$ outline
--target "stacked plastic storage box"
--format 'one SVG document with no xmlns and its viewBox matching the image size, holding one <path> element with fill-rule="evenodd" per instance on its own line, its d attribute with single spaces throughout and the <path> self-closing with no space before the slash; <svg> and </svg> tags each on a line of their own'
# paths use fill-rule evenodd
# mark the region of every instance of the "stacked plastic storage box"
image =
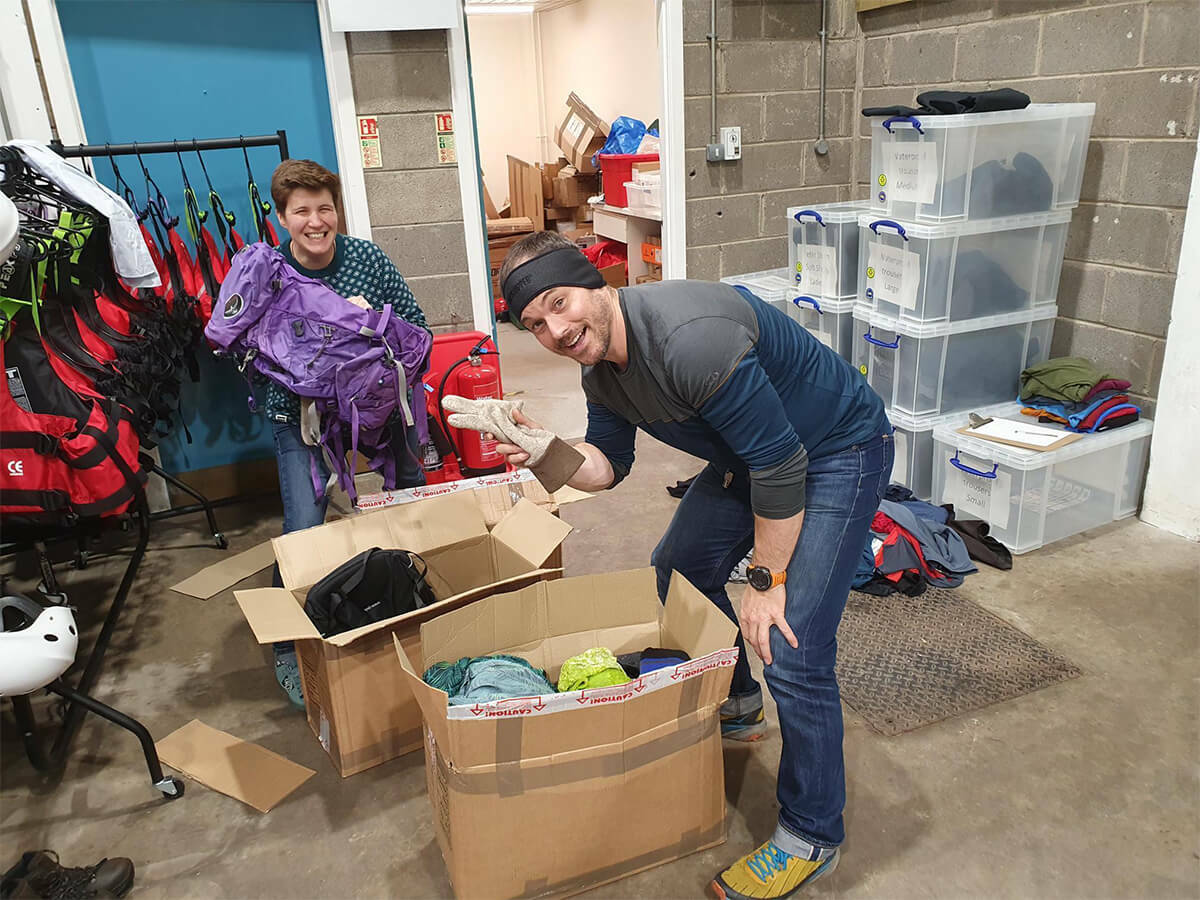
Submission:
<svg viewBox="0 0 1200 900">
<path fill-rule="evenodd" d="M 790 299 L 794 294 L 787 270 L 783 268 L 721 278 L 723 283 L 744 287 L 758 297 L 781 311 L 786 312 L 790 305 Z"/>
<path fill-rule="evenodd" d="M 859 251 L 859 217 L 871 208 L 866 200 L 787 209 L 789 269 L 794 285 L 789 312 L 799 323 L 848 361 L 852 359 L 855 329 L 852 313 L 858 296 L 857 277 Z"/>
<path fill-rule="evenodd" d="M 960 115 L 877 118 L 872 125 L 872 193 L 869 212 L 858 217 L 859 250 L 853 362 L 884 400 L 897 431 L 897 464 L 894 478 L 925 500 L 933 495 L 933 430 L 965 424 L 967 412 L 988 410 L 1014 401 L 1022 369 L 1048 358 L 1056 312 L 1056 298 L 1071 211 L 1077 205 L 1094 104 L 1034 104 L 1022 110 Z"/>
</svg>

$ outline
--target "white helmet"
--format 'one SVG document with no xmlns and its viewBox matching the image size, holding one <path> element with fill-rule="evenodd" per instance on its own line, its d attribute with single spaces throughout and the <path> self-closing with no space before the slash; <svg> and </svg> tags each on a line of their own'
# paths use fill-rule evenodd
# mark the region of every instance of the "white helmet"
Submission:
<svg viewBox="0 0 1200 900">
<path fill-rule="evenodd" d="M 0 698 L 30 693 L 52 682 L 63 674 L 74 661 L 78 640 L 74 618 L 69 608 L 62 606 L 44 607 L 22 595 L 0 596 Z M 9 625 L 15 619 L 22 620 L 14 628 Z"/>
<path fill-rule="evenodd" d="M 17 242 L 19 234 L 19 215 L 15 206 L 7 196 L 0 194 L 0 263 L 4 263 L 9 257 Z"/>
</svg>

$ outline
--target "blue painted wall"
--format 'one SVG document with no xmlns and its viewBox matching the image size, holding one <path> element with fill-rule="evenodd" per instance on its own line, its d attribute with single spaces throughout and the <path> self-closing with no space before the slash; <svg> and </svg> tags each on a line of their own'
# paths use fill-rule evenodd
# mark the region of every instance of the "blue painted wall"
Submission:
<svg viewBox="0 0 1200 900">
<path fill-rule="evenodd" d="M 92 143 L 167 140 L 269 133 L 285 128 L 291 157 L 313 158 L 336 171 L 336 159 L 316 7 L 312 0 L 58 0 L 57 5 L 88 140 Z M 273 456 L 269 423 L 247 411 L 245 382 L 229 362 L 207 357 L 202 363 L 201 382 L 187 385 L 182 407 L 194 442 L 187 444 L 181 429 L 160 446 L 166 470 L 181 472 Z M 236 215 L 239 234 L 252 235 L 244 160 L 240 149 L 205 153 L 205 165 L 227 209 Z M 177 216 L 183 210 L 183 189 L 179 160 L 174 155 L 143 157 Z M 264 199 L 270 200 L 268 182 L 280 156 L 274 147 L 249 150 L 252 169 Z M 190 182 L 206 209 L 207 185 L 194 151 L 182 154 Z M 135 157 L 119 157 L 121 174 L 140 196 L 144 182 Z M 112 187 L 113 173 L 106 159 L 94 161 L 94 176 Z"/>
</svg>

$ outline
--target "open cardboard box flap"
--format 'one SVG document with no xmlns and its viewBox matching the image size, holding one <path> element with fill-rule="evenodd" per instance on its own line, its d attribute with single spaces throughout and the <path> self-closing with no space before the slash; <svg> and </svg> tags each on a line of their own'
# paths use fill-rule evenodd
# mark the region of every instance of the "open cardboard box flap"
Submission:
<svg viewBox="0 0 1200 900">
<path fill-rule="evenodd" d="M 338 566 L 360 553 L 373 547 L 406 549 L 419 554 L 438 548 L 487 537 L 488 531 L 481 509 L 468 492 L 427 499 L 421 503 L 400 505 L 360 514 L 274 538 L 272 542 L 284 586 L 290 589 L 308 588 Z"/>
<path fill-rule="evenodd" d="M 518 654 L 548 672 L 552 680 L 565 659 L 592 646 L 609 646 L 617 654 L 655 645 L 683 648 L 695 662 L 640 678 L 628 685 L 542 697 L 502 701 L 479 708 L 449 707 L 447 694 L 426 684 L 398 640 L 394 643 L 406 678 L 434 737 L 458 767 L 496 763 L 496 727 L 508 718 L 522 718 L 520 758 L 551 756 L 631 738 L 676 718 L 690 709 L 721 701 L 728 690 L 728 676 L 719 672 L 736 661 L 736 626 L 677 572 L 673 575 L 665 607 L 658 601 L 654 570 L 647 569 L 537 583 L 517 592 L 498 594 L 433 619 L 421 625 L 423 665 L 494 653 Z"/>
<path fill-rule="evenodd" d="M 449 545 L 484 541 L 489 534 L 481 508 L 469 494 L 453 494 L 413 504 L 391 507 L 272 539 L 286 588 L 265 588 L 235 592 L 235 598 L 260 644 L 291 640 L 322 639 L 303 609 L 304 591 L 338 565 L 370 547 L 401 548 L 426 553 Z M 570 532 L 571 526 L 531 501 L 523 499 L 502 517 L 490 534 L 493 542 L 492 580 L 446 597 L 427 607 L 332 636 L 325 643 L 344 648 L 364 636 L 399 623 L 421 623 L 496 590 L 517 589 L 561 570 L 540 567 Z"/>
</svg>

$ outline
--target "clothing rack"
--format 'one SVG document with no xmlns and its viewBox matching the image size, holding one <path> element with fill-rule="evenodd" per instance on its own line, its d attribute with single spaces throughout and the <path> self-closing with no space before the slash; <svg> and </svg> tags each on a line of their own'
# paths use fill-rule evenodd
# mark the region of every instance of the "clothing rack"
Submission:
<svg viewBox="0 0 1200 900">
<path fill-rule="evenodd" d="M 159 467 L 142 460 L 145 467 L 197 500 L 197 504 L 151 513 L 148 508 L 144 488 L 138 484 L 134 509 L 113 519 L 80 520 L 70 527 L 49 529 L 0 542 L 0 557 L 32 551 L 37 560 L 43 594 L 61 604 L 70 602 L 58 584 L 48 548 L 53 543 L 74 541 L 78 548 L 74 563 L 79 569 L 87 566 L 87 544 L 113 525 L 136 530 L 136 541 L 96 640 L 74 685 L 66 683 L 66 675 L 45 687 L 64 703 L 62 723 L 47 747 L 35 720 L 29 694 L 12 698 L 12 706 L 23 737 L 26 753 L 35 769 L 53 777 L 62 773 L 71 743 L 88 711 L 134 734 L 138 738 L 153 785 L 166 799 L 175 799 L 184 793 L 181 780 L 163 774 L 150 733 L 136 720 L 89 696 L 100 673 L 101 665 L 149 544 L 150 522 L 204 511 L 216 545 L 224 550 L 228 545 L 217 525 L 211 501 Z M 55 139 L 49 147 L 64 158 L 84 158 L 142 154 L 154 154 L 277 146 L 282 160 L 289 159 L 286 131 L 280 130 L 273 134 L 187 140 L 65 146 Z M 220 501 L 220 505 L 254 498 L 247 495 Z"/>
<path fill-rule="evenodd" d="M 49 144 L 52 150 L 65 158 L 101 157 L 124 155 L 172 153 L 182 150 L 192 150 L 201 151 L 279 146 L 281 161 L 289 158 L 286 131 L 281 129 L 272 134 L 231 137 L 148 142 L 144 143 L 96 144 L 66 146 L 56 139 Z"/>
<path fill-rule="evenodd" d="M 208 151 L 262 147 L 278 147 L 281 161 L 289 159 L 287 132 L 281 128 L 272 134 L 162 141 L 94 144 L 66 146 L 56 139 L 49 144 L 50 148 L 64 158 L 88 158 L 135 155 L 172 154 L 187 150 Z M 192 514 L 201 511 L 205 513 L 215 545 L 221 549 L 226 549 L 228 544 L 216 521 L 213 502 L 177 478 L 167 473 L 156 464 L 150 468 L 152 472 L 196 500 L 194 504 L 157 511 L 150 514 L 150 520 L 157 521 Z M 222 505 L 253 499 L 250 495 L 240 495 L 217 502 Z"/>
</svg>

